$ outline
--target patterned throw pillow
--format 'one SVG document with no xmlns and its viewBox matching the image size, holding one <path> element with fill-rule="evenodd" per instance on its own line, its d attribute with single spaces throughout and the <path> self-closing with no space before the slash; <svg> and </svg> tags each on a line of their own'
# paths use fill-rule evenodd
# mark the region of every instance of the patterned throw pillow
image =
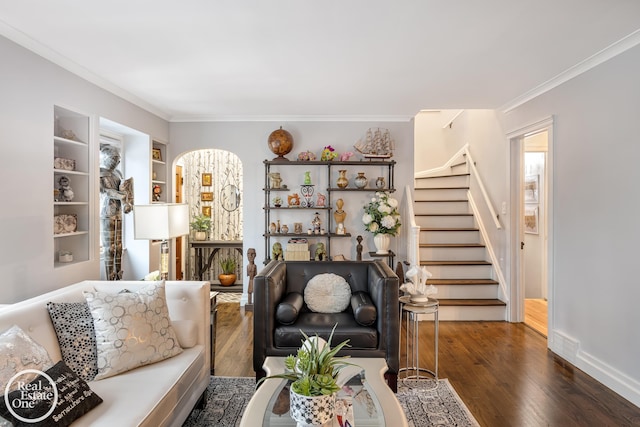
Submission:
<svg viewBox="0 0 640 427">
<path fill-rule="evenodd" d="M 51 367 L 53 363 L 45 348 L 36 342 L 18 326 L 15 325 L 0 334 L 0 390 L 0 394 L 4 394 L 5 387 L 11 378 L 20 371 L 29 369 L 43 371 Z M 20 381 L 29 381 L 38 375 L 34 373 L 29 374 L 25 374 L 20 377 Z M 11 391 L 18 387 L 18 383 L 14 382 L 8 391 Z"/>
<path fill-rule="evenodd" d="M 332 273 L 319 274 L 310 279 L 305 288 L 304 293 L 304 300 L 311 311 L 322 313 L 338 313 L 344 311 L 350 303 L 351 294 L 351 290 L 350 286 L 343 277 Z"/>
<path fill-rule="evenodd" d="M 169 317 L 165 294 L 164 282 L 157 282 L 144 287 L 137 292 L 113 294 L 95 291 L 85 291 L 84 294 L 93 318 L 96 337 L 98 373 L 95 378 L 97 380 L 106 378 L 142 366 L 160 361 L 174 356 L 182 352 Z"/>
<path fill-rule="evenodd" d="M 8 399 L 11 410 L 7 407 L 5 399 L 0 399 L 0 414 L 17 426 L 45 426 L 66 427 L 104 401 L 90 389 L 87 383 L 77 376 L 64 362 L 60 361 L 44 372 L 48 377 L 39 375 L 29 383 L 29 390 L 38 390 L 40 394 L 38 398 L 31 398 L 22 390 L 16 390 L 10 393 Z M 58 395 L 56 407 L 52 410 L 53 400 L 53 387 L 50 381 L 54 381 Z M 23 421 L 15 416 L 23 417 Z M 35 421 L 41 418 L 41 421 Z"/>
<path fill-rule="evenodd" d="M 48 302 L 47 308 L 58 339 L 59 346 L 65 363 L 79 376 L 86 381 L 92 381 L 97 373 L 97 359 L 95 334 L 93 320 L 87 303 L 58 303 Z"/>
</svg>

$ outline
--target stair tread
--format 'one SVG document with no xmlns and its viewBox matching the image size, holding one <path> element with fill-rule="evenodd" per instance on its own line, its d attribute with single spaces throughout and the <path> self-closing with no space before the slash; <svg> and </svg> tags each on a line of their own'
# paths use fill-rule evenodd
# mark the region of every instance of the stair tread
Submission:
<svg viewBox="0 0 640 427">
<path fill-rule="evenodd" d="M 500 283 L 493 279 L 447 279 L 435 279 L 429 278 L 427 283 L 435 286 L 440 285 L 496 285 Z"/>
<path fill-rule="evenodd" d="M 482 248 L 487 247 L 483 244 L 477 243 L 421 243 L 418 247 L 425 248 L 441 247 L 448 248 L 462 248 L 469 247 L 478 248 Z"/>
<path fill-rule="evenodd" d="M 440 306 L 500 306 L 506 306 L 505 302 L 498 299 L 446 299 L 438 299 Z"/>
<path fill-rule="evenodd" d="M 457 174 L 437 175 L 423 177 L 415 178 L 418 179 L 429 179 L 440 178 L 455 177 L 466 176 L 470 176 L 470 173 L 459 173 Z M 466 163 L 467 162 L 463 162 L 458 164 L 459 165 Z"/>
<path fill-rule="evenodd" d="M 426 266 L 431 265 L 435 266 L 436 265 L 493 265 L 489 262 L 484 260 L 461 260 L 459 261 L 421 261 L 419 265 L 424 265 Z"/>
</svg>

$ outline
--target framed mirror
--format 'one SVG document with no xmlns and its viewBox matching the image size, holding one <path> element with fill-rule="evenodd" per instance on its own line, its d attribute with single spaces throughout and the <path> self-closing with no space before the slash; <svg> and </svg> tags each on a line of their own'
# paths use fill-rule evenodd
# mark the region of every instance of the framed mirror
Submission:
<svg viewBox="0 0 640 427">
<path fill-rule="evenodd" d="M 223 209 L 230 212 L 234 211 L 239 208 L 240 202 L 240 190 L 236 186 L 231 184 L 227 184 L 222 188 L 220 196 L 220 202 Z"/>
</svg>

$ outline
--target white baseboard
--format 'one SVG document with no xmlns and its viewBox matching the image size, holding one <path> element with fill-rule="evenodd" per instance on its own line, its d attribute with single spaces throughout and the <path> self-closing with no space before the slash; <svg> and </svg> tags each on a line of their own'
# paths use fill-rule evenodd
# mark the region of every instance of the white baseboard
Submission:
<svg viewBox="0 0 640 427">
<path fill-rule="evenodd" d="M 561 332 L 555 331 L 549 335 L 549 348 L 555 353 L 627 400 L 640 408 L 640 382 L 619 371 L 611 366 L 588 353 L 580 349 L 580 342 L 568 336 Z"/>
<path fill-rule="evenodd" d="M 576 366 L 609 388 L 635 405 L 640 407 L 640 382 L 637 381 L 587 353 L 580 351 L 578 354 L 578 361 Z"/>
</svg>

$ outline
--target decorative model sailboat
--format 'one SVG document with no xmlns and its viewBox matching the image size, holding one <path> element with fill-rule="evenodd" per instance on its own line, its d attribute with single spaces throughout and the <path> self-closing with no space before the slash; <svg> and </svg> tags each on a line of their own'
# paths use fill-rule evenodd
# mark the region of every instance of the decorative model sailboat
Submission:
<svg viewBox="0 0 640 427">
<path fill-rule="evenodd" d="M 369 128 L 366 134 L 365 141 L 359 140 L 354 146 L 355 149 L 369 159 L 383 159 L 392 157 L 395 144 L 388 129 L 383 129 L 377 128 L 373 130 Z"/>
</svg>

